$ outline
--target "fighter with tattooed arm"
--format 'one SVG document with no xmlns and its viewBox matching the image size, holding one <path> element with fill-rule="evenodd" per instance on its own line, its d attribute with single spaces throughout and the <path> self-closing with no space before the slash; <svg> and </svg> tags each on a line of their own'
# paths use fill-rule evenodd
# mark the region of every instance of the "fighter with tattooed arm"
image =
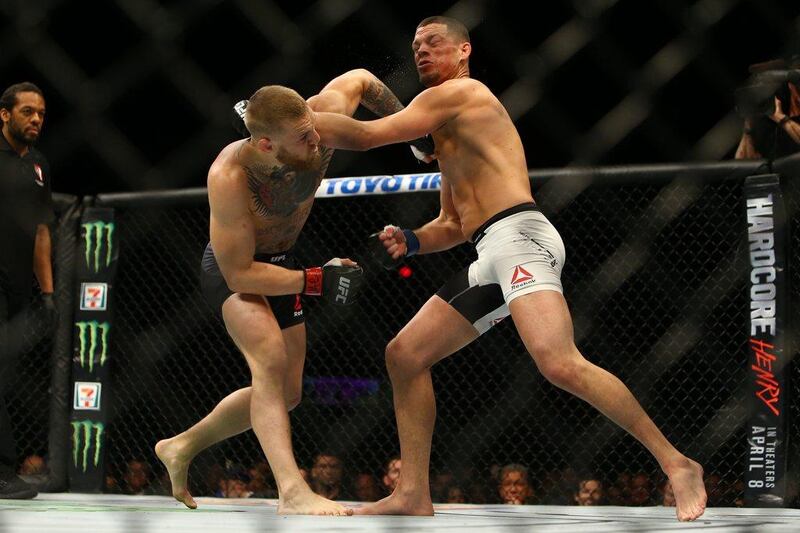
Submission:
<svg viewBox="0 0 800 533">
<path fill-rule="evenodd" d="M 279 86 L 262 86 L 249 100 L 243 118 L 250 137 L 230 143 L 219 154 L 209 170 L 210 240 L 202 261 L 202 290 L 210 304 L 221 314 L 228 332 L 246 359 L 252 374 L 252 385 L 235 391 L 221 401 L 209 415 L 183 433 L 157 443 L 154 450 L 169 472 L 174 497 L 192 509 L 197 507 L 187 487 L 187 470 L 192 459 L 203 449 L 253 427 L 271 467 L 278 485 L 280 514 L 352 514 L 343 506 L 313 493 L 301 476 L 293 454 L 288 412 L 300 402 L 306 343 L 306 334 L 300 294 L 320 296 L 340 305 L 348 305 L 356 296 L 363 271 L 351 260 L 334 258 L 322 267 L 299 269 L 291 251 L 310 213 L 316 192 L 334 152 L 321 144 L 314 126 L 312 109 L 351 116 L 360 104 L 381 117 L 404 108 L 388 88 L 368 71 L 359 69 L 347 72 L 331 81 L 319 94 L 305 100 L 293 90 Z M 336 290 L 339 282 L 346 279 L 350 289 L 345 296 Z"/>
</svg>

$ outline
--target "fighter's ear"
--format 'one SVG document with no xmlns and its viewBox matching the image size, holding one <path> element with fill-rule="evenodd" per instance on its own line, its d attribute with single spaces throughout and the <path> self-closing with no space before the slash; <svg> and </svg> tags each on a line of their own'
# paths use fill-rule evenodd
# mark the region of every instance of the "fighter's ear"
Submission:
<svg viewBox="0 0 800 533">
<path fill-rule="evenodd" d="M 461 59 L 468 59 L 471 54 L 471 43 L 469 42 L 463 42 L 460 46 Z"/>
<path fill-rule="evenodd" d="M 263 152 L 269 152 L 273 151 L 274 147 L 271 139 L 267 137 L 261 137 L 256 140 L 255 144 L 257 149 Z"/>
</svg>

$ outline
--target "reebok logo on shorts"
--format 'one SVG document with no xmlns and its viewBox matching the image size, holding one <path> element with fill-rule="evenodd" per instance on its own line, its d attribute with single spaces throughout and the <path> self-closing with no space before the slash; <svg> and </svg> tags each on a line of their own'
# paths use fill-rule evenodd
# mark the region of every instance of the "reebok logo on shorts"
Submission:
<svg viewBox="0 0 800 533">
<path fill-rule="evenodd" d="M 517 265 L 514 269 L 512 276 L 511 283 L 511 290 L 515 290 L 529 285 L 535 282 L 533 275 L 526 270 L 521 266 L 521 265 Z"/>
</svg>

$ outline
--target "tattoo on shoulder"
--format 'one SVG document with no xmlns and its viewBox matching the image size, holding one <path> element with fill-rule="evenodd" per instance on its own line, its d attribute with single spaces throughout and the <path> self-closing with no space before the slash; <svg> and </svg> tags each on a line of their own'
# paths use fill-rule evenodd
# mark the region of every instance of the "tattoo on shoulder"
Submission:
<svg viewBox="0 0 800 533">
<path fill-rule="evenodd" d="M 266 217 L 285 217 L 291 215 L 298 207 L 315 193 L 327 168 L 333 153 L 333 149 L 321 148 L 321 164 L 318 169 L 310 170 L 295 170 L 286 165 L 279 166 L 257 165 L 244 166 L 248 181 L 248 185 L 255 210 L 255 214 Z"/>
<path fill-rule="evenodd" d="M 386 85 L 379 80 L 375 79 L 369 83 L 369 86 L 362 96 L 361 104 L 374 113 L 382 117 L 393 114 L 403 109 L 403 106 L 399 100 Z"/>
</svg>

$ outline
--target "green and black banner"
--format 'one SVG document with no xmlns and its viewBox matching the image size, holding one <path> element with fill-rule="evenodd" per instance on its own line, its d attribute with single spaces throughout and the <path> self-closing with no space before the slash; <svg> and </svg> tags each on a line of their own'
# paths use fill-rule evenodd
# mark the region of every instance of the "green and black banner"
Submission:
<svg viewBox="0 0 800 533">
<path fill-rule="evenodd" d="M 784 371 L 789 359 L 785 344 L 787 322 L 786 235 L 786 217 L 778 174 L 752 176 L 746 179 L 744 189 L 748 250 L 748 296 L 749 302 L 747 374 L 748 378 L 749 416 L 746 428 L 748 452 L 745 471 L 745 502 L 748 507 L 784 507 L 787 452 L 786 424 L 788 417 L 786 397 L 789 377 Z"/>
<path fill-rule="evenodd" d="M 113 208 L 89 208 L 85 209 L 80 226 L 79 251 L 76 263 L 76 285 L 78 292 L 74 313 L 72 378 L 71 455 L 69 472 L 70 490 L 82 492 L 101 492 L 103 488 L 105 467 L 104 458 L 107 426 L 109 417 L 109 363 L 112 358 L 111 342 L 112 338 L 113 283 L 117 265 L 118 251 L 118 233 L 115 227 Z"/>
</svg>

